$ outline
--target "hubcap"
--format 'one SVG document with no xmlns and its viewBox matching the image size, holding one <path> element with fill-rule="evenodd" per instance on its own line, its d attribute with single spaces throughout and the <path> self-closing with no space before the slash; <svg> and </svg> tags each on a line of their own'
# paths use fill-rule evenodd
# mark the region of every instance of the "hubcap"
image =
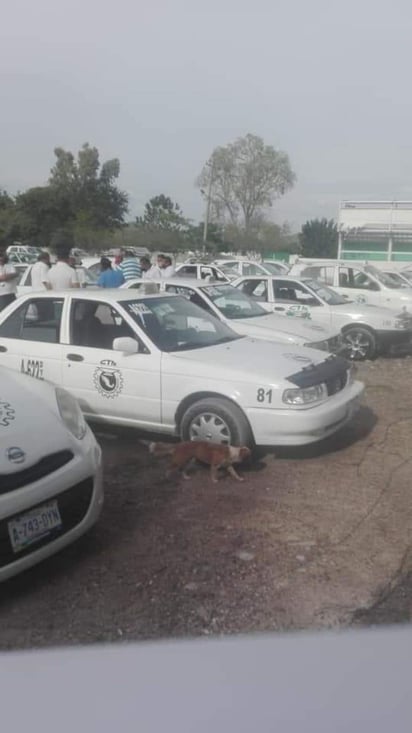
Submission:
<svg viewBox="0 0 412 733">
<path fill-rule="evenodd" d="M 203 413 L 194 418 L 190 425 L 189 432 L 190 440 L 207 441 L 218 443 L 230 444 L 230 440 L 231 436 L 229 427 L 222 418 L 213 413 Z"/>
<path fill-rule="evenodd" d="M 370 348 L 370 342 L 367 336 L 360 332 L 352 332 L 345 335 L 345 341 L 349 349 L 350 355 L 349 353 L 350 358 L 354 359 L 365 358 L 367 355 Z"/>
</svg>

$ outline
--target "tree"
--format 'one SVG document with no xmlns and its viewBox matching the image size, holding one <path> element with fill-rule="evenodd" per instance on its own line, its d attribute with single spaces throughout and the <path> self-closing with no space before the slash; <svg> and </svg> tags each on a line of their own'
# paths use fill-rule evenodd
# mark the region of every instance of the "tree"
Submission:
<svg viewBox="0 0 412 733">
<path fill-rule="evenodd" d="M 294 184 L 296 177 L 291 167 L 288 155 L 284 152 L 276 150 L 271 146 L 265 144 L 262 138 L 249 134 L 233 143 L 215 149 L 198 178 L 197 184 L 204 196 L 209 197 L 213 209 L 227 213 L 232 224 L 242 228 L 246 234 L 252 231 L 254 222 L 263 214 L 264 210 L 272 206 L 275 199 L 285 194 Z"/>
<path fill-rule="evenodd" d="M 161 194 L 150 199 L 145 205 L 143 217 L 136 217 L 136 224 L 146 227 L 153 230 L 157 229 L 176 232 L 183 232 L 187 231 L 189 223 L 185 218 L 181 209 L 178 203 L 174 203 L 170 197 Z"/>
<path fill-rule="evenodd" d="M 0 245 L 6 245 L 19 235 L 16 218 L 16 211 L 15 200 L 4 190 L 0 190 Z"/>
<path fill-rule="evenodd" d="M 49 186 L 31 188 L 16 197 L 16 214 L 19 230 L 19 235 L 24 241 L 28 241 L 41 246 L 49 246 L 51 237 L 54 231 L 73 224 L 75 216 L 70 196 L 60 189 L 55 189 Z"/>
<path fill-rule="evenodd" d="M 70 203 L 72 217 L 75 221 L 78 229 L 116 229 L 122 225 L 128 209 L 128 195 L 117 188 L 116 181 L 120 173 L 120 164 L 118 159 L 112 159 L 100 164 L 98 149 L 85 143 L 77 154 L 77 159 L 71 152 L 59 147 L 55 149 L 56 162 L 51 171 L 49 182 L 51 189 L 67 199 Z"/>
<path fill-rule="evenodd" d="M 313 257 L 336 258 L 338 246 L 338 236 L 337 225 L 332 219 L 328 221 L 325 217 L 321 219 L 314 219 L 306 222 L 302 227 L 301 233 L 299 235 L 299 242 L 302 256 L 307 257 Z"/>
</svg>

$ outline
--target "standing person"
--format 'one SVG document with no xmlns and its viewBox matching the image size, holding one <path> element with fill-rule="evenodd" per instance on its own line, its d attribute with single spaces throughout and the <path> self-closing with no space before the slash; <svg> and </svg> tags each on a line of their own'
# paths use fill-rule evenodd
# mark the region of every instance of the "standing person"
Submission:
<svg viewBox="0 0 412 733">
<path fill-rule="evenodd" d="M 118 269 L 120 266 L 123 260 L 123 255 L 121 250 L 116 250 L 115 253 L 113 264 L 114 269 Z"/>
<path fill-rule="evenodd" d="M 125 281 L 137 278 L 141 278 L 141 268 L 139 263 L 135 257 L 132 252 L 126 251 L 122 261 L 118 268 L 122 272 Z"/>
<path fill-rule="evenodd" d="M 161 271 L 157 265 L 152 265 L 151 260 L 147 257 L 140 257 L 140 264 L 142 272 L 142 279 L 150 281 L 157 281 L 161 279 Z"/>
<path fill-rule="evenodd" d="M 39 254 L 39 255 L 36 263 L 32 266 L 31 273 L 31 285 L 33 291 L 39 291 L 48 289 L 48 277 L 50 266 L 50 256 L 48 252 L 44 251 Z"/>
<path fill-rule="evenodd" d="M 54 247 L 57 259 L 57 262 L 50 269 L 48 275 L 48 289 L 57 290 L 61 290 L 80 287 L 80 285 L 76 270 L 70 264 L 70 255 L 73 244 L 71 238 L 67 235 L 60 235 L 56 237 Z"/>
<path fill-rule="evenodd" d="M 125 281 L 122 271 L 119 269 L 113 269 L 111 262 L 108 258 L 102 257 L 100 262 L 101 268 L 101 273 L 97 281 L 97 286 L 104 288 L 116 288 L 123 284 Z"/>
<path fill-rule="evenodd" d="M 4 250 L 0 250 L 0 311 L 16 299 L 18 273 L 17 272 L 13 265 L 8 263 L 8 256 Z"/>
<path fill-rule="evenodd" d="M 159 255 L 158 260 L 158 264 L 161 271 L 161 275 L 162 279 L 172 278 L 175 272 L 175 269 L 173 265 L 170 257 L 166 255 Z"/>
</svg>

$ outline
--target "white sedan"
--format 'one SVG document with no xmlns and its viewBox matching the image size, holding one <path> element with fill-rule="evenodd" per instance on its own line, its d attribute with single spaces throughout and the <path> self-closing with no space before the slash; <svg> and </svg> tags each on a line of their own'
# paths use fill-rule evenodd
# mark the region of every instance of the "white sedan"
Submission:
<svg viewBox="0 0 412 733">
<path fill-rule="evenodd" d="M 55 387 L 40 379 L 32 380 L 28 377 L 0 366 L 0 582 L 52 555 L 84 534 L 97 520 L 103 501 L 101 451 L 85 421 L 78 404 L 74 397 L 60 387 Z M 25 371 L 38 376 L 36 361 L 29 358 L 25 363 Z"/>
<path fill-rule="evenodd" d="M 243 337 L 183 296 L 162 294 L 143 296 L 129 290 L 45 292 L 24 296 L 3 310 L 0 316 L 0 363 L 39 380 L 48 379 L 74 394 L 89 420 L 179 435 L 185 440 L 199 439 L 238 445 L 297 445 L 318 441 L 338 430 L 351 419 L 358 406 L 364 385 L 354 380 L 348 361 L 317 350 Z"/>
<path fill-rule="evenodd" d="M 341 329 L 346 353 L 351 359 L 360 360 L 371 358 L 384 351 L 408 347 L 412 344 L 412 316 L 405 313 L 396 314 L 390 309 L 359 303 L 350 302 L 332 289 L 311 278 L 287 276 L 265 276 L 252 278 L 240 278 L 233 283 L 235 287 L 254 299 L 266 309 L 288 317 L 287 321 L 299 319 Z"/>
<path fill-rule="evenodd" d="M 230 284 L 210 284 L 197 280 L 173 278 L 148 285 L 150 290 L 159 290 L 184 296 L 194 303 L 215 316 L 240 334 L 265 340 L 269 340 L 320 349 L 334 353 L 339 352 L 342 347 L 342 340 L 340 336 L 340 329 L 335 326 L 321 325 L 299 319 L 287 320 L 280 315 L 274 313 L 270 314 L 255 301 Z M 146 291 L 148 282 L 140 279 L 135 279 L 126 282 L 121 289 L 132 289 Z"/>
</svg>

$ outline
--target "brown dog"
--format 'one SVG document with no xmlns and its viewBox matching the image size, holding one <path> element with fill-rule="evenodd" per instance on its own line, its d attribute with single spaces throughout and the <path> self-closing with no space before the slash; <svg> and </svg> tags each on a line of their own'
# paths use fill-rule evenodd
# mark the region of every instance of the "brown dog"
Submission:
<svg viewBox="0 0 412 733">
<path fill-rule="evenodd" d="M 239 481 L 245 481 L 234 469 L 233 464 L 241 463 L 252 455 L 250 450 L 247 446 L 237 447 L 203 441 L 191 441 L 172 444 L 162 443 L 149 443 L 149 449 L 152 454 L 159 457 L 169 455 L 171 456 L 171 464 L 167 474 L 168 478 L 175 470 L 180 470 L 185 479 L 191 478 L 185 471 L 189 464 L 196 460 L 210 465 L 210 473 L 212 481 L 216 483 L 218 479 L 216 474 L 220 468 L 225 468 L 231 476 L 235 478 Z"/>
</svg>

